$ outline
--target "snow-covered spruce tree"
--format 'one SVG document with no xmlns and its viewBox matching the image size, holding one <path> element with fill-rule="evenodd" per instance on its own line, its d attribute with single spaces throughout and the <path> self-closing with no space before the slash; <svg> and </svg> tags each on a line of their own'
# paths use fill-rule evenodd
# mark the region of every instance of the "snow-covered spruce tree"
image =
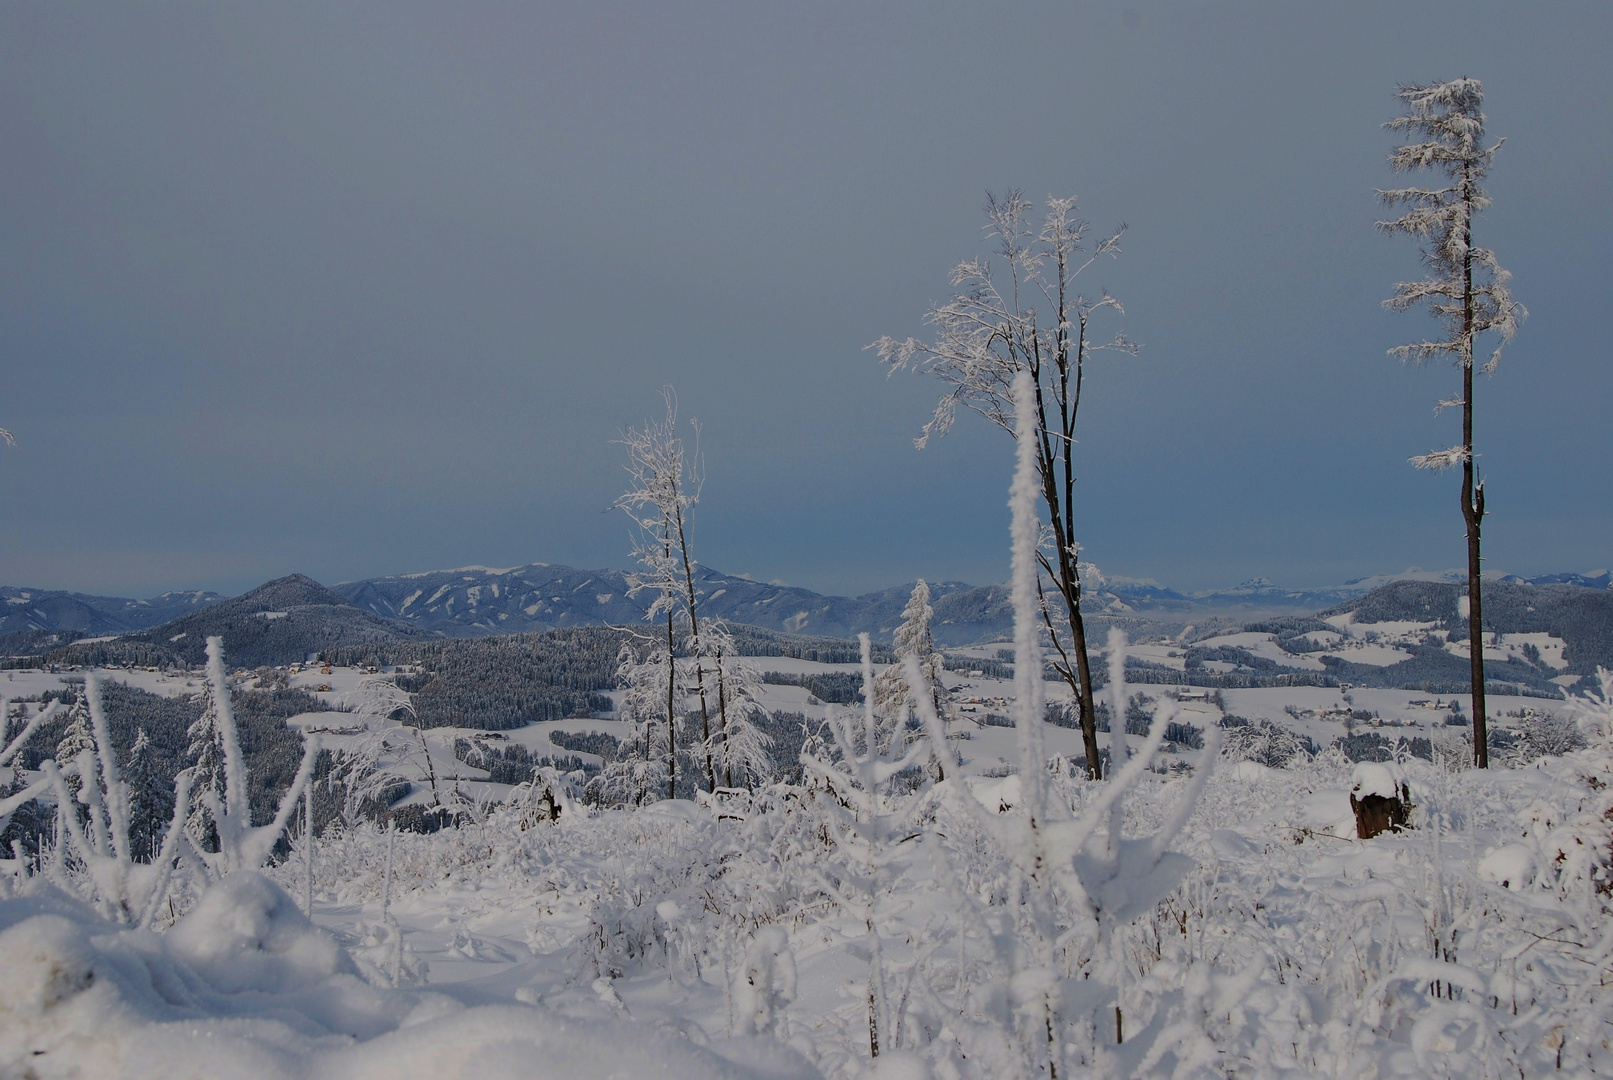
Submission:
<svg viewBox="0 0 1613 1080">
<path fill-rule="evenodd" d="M 1466 531 L 1468 566 L 1468 611 L 1475 764 L 1488 766 L 1481 591 L 1481 526 L 1484 513 L 1484 488 L 1474 459 L 1474 365 L 1479 337 L 1488 333 L 1499 339 L 1482 371 L 1491 375 L 1526 313 L 1511 297 L 1510 274 L 1500 266 L 1493 251 L 1473 245 L 1474 218 L 1491 204 L 1483 184 L 1501 142 L 1485 146 L 1482 84 L 1477 79 L 1463 78 L 1448 82 L 1400 87 L 1396 94 L 1406 111 L 1384 126 L 1412 140 L 1390 153 L 1390 164 L 1398 172 L 1427 169 L 1443 176 L 1445 186 L 1400 188 L 1378 192 L 1388 206 L 1406 209 L 1400 217 L 1376 223 L 1381 232 L 1410 235 L 1420 241 L 1427 278 L 1399 284 L 1385 306 L 1397 312 L 1425 304 L 1443 328 L 1444 336 L 1394 348 L 1390 354 L 1415 363 L 1447 357 L 1462 370 L 1461 396 L 1439 402 L 1435 413 L 1453 405 L 1461 408 L 1461 440 L 1456 445 L 1410 459 L 1416 467 L 1437 470 L 1462 467 L 1461 509 Z"/>
<path fill-rule="evenodd" d="M 69 719 L 62 738 L 58 741 L 54 754 L 56 761 L 64 763 L 75 763 L 85 751 L 93 752 L 95 745 L 90 729 L 89 713 L 85 694 L 82 688 L 69 709 Z M 67 790 L 77 798 L 81 781 L 76 774 L 67 777 Z"/>
<path fill-rule="evenodd" d="M 1121 313 L 1121 304 L 1105 291 L 1096 300 L 1075 291 L 1079 276 L 1101 256 L 1118 256 L 1124 227 L 1089 245 L 1089 222 L 1076 217 L 1075 198 L 1052 198 L 1040 229 L 1026 222 L 1031 205 L 1018 190 L 1003 198 L 987 195 L 988 232 L 995 238 L 1003 276 L 985 258 L 963 261 L 951 273 L 954 296 L 925 316 L 937 333 L 933 342 L 883 337 L 871 346 L 892 370 L 912 369 L 935 375 L 948 388 L 916 443 L 920 446 L 952 426 L 959 406 L 977 412 L 1012 435 L 1014 411 L 1011 389 L 1017 373 L 1029 373 L 1035 393 L 1038 485 L 1051 533 L 1049 546 L 1038 546 L 1038 563 L 1056 594 L 1057 613 L 1042 596 L 1042 616 L 1057 655 L 1053 665 L 1077 698 L 1090 777 L 1098 779 L 1099 751 L 1086 632 L 1080 607 L 1084 568 L 1079 560 L 1074 503 L 1076 476 L 1073 448 L 1087 360 L 1098 350 L 1135 353 L 1136 347 L 1121 334 L 1098 345 L 1089 336 L 1093 319 L 1106 309 Z"/>
<path fill-rule="evenodd" d="M 755 665 L 739 656 L 732 634 L 724 620 L 712 618 L 705 626 L 703 639 L 706 659 L 701 660 L 717 690 L 718 724 L 713 752 L 723 787 L 733 788 L 737 780 L 747 786 L 771 777 L 774 767 L 769 752 L 773 740 L 756 726 L 755 719 L 766 711 L 760 703 L 763 687 L 761 674 Z"/>
<path fill-rule="evenodd" d="M 189 828 L 198 845 L 208 849 L 216 846 L 202 801 L 204 793 L 218 794 L 222 789 L 224 779 L 223 756 L 223 737 L 220 724 L 216 689 L 211 678 L 203 681 L 202 697 L 203 707 L 197 718 L 187 728 L 187 745 L 184 757 L 189 766 L 195 798 Z"/>
<path fill-rule="evenodd" d="M 629 595 L 651 590 L 657 594 L 645 615 L 652 623 L 665 616 L 668 652 L 675 658 L 681 650 L 694 659 L 693 691 L 698 700 L 707 789 L 716 787 L 715 763 L 710 752 L 711 736 L 710 712 L 703 668 L 698 659 L 704 655 L 689 540 L 691 511 L 699 501 L 702 481 L 697 448 L 692 461 L 676 431 L 678 403 L 670 386 L 663 391 L 666 404 L 665 420 L 648 422 L 643 430 L 630 429 L 622 440 L 628 449 L 631 486 L 614 504 L 628 514 L 636 526 L 635 556 L 643 570 L 628 575 Z M 667 786 L 668 798 L 674 797 L 676 776 L 676 717 L 680 704 L 673 696 L 674 682 L 668 681 L 667 711 L 668 765 Z M 683 632 L 682 650 L 677 631 L 680 620 Z"/>
<path fill-rule="evenodd" d="M 147 733 L 142 726 L 138 731 L 124 770 L 129 802 L 129 844 L 131 857 L 137 862 L 150 862 L 159 850 L 163 828 L 166 821 L 163 778 L 158 771 Z"/>
<path fill-rule="evenodd" d="M 943 658 L 935 646 L 931 629 L 933 614 L 928 585 L 919 579 L 903 612 L 903 622 L 895 632 L 893 642 L 896 661 L 878 674 L 874 686 L 874 703 L 876 714 L 884 720 L 882 738 L 887 741 L 904 739 L 905 733 L 897 727 L 903 717 L 916 714 L 916 705 L 905 671 L 905 658 L 912 655 L 918 663 L 936 712 L 945 722 L 949 711 L 941 678 L 944 667 Z"/>
</svg>

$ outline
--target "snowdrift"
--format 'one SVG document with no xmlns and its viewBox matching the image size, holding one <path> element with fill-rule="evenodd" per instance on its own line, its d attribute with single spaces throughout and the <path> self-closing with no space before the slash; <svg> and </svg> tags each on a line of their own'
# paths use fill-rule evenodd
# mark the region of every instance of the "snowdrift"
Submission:
<svg viewBox="0 0 1613 1080">
<path fill-rule="evenodd" d="M 790 1049 L 764 1039 L 734 1040 L 723 1046 L 703 1047 L 680 1035 L 625 1021 L 571 1017 L 531 1004 L 469 1004 L 447 992 L 373 987 L 332 935 L 310 923 L 280 888 L 257 873 L 229 874 L 166 934 L 120 928 L 36 878 L 25 895 L 0 902 L 0 1074 L 8 1077 L 323 1078 L 571 1080 L 638 1077 L 806 1080 L 819 1074 Z"/>
</svg>

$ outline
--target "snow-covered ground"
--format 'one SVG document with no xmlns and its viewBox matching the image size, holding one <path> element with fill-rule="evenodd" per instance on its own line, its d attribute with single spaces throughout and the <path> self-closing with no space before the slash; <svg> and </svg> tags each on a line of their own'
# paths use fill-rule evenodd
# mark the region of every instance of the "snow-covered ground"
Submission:
<svg viewBox="0 0 1613 1080">
<path fill-rule="evenodd" d="M 1201 728 L 1209 750 L 1166 744 L 1127 780 L 1089 782 L 1067 764 L 1082 753 L 1078 731 L 1042 724 L 1040 795 L 1022 772 L 1027 745 L 1018 729 L 985 720 L 1016 713 L 1012 682 L 953 672 L 948 775 L 866 801 L 809 769 L 806 785 L 601 811 L 558 786 L 559 821 L 550 820 L 537 790 L 515 792 L 453 757 L 454 739 L 487 736 L 459 728 L 427 731 L 431 770 L 483 804 L 459 825 L 430 835 L 335 826 L 309 847 L 301 837 L 262 873 L 192 869 L 150 929 L 132 929 L 114 904 L 113 862 L 40 868 L 12 861 L 0 876 L 0 1076 L 317 1077 L 929 1077 L 937 1080 L 1047 1074 L 1033 1052 L 1055 1053 L 1065 1076 L 1589 1077 L 1613 1072 L 1613 998 L 1604 975 L 1613 956 L 1613 711 L 1575 708 L 1590 748 L 1482 772 L 1446 758 L 1353 765 L 1336 751 L 1292 758 L 1284 769 L 1212 753 L 1226 716 L 1276 723 L 1325 747 L 1347 731 L 1447 739 L 1452 700 L 1414 691 L 1299 687 L 1218 691 L 1142 685 L 1143 711 Z M 583 757 L 550 741 L 556 731 L 625 733 L 623 721 L 576 717 L 498 734 L 538 755 Z M 1410 799 L 1410 830 L 1359 840 L 1352 800 L 1403 792 Z M 366 735 L 363 713 L 309 712 L 290 721 L 336 750 Z M 766 684 L 763 704 L 822 720 L 842 711 L 796 686 Z M 340 668 L 299 672 L 293 684 L 349 701 L 367 673 Z M 1022 855 L 1035 807 L 1061 867 L 1040 885 Z M 200 692 L 202 679 L 108 671 L 159 693 Z M 855 666 L 760 658 L 761 668 L 807 675 L 856 671 Z M 1061 1016 L 1058 1050 L 1036 1051 L 1041 1009 Z M 66 676 L 18 671 L 6 690 L 33 694 Z M 1091 827 L 1114 791 L 1125 791 L 1114 831 Z M 1536 698 L 1491 698 L 1497 716 L 1551 704 Z M 1216 642 L 1262 654 L 1270 638 L 1229 634 Z M 422 757 L 393 762 L 423 780 Z M 1171 661 L 1171 645 L 1135 650 Z"/>
<path fill-rule="evenodd" d="M 796 850 L 801 831 L 766 800 L 716 808 L 680 802 L 521 826 L 513 814 L 444 833 L 393 837 L 391 903 L 383 914 L 389 838 L 370 829 L 326 838 L 314 855 L 315 930 L 296 911 L 306 872 L 301 850 L 269 873 L 285 894 L 245 873 L 231 876 L 167 934 L 120 930 L 36 878 L 0 904 L 0 1063 L 14 1076 L 762 1077 L 866 1075 L 869 930 L 861 913 L 827 901 L 812 876 L 833 862 L 832 850 Z M 1162 904 L 1123 929 L 1125 1042 L 1102 1029 L 1084 1049 L 1096 1076 L 1413 1076 L 1556 1075 L 1559 1046 L 1564 1075 L 1604 1075 L 1609 1001 L 1593 971 L 1606 961 L 1609 925 L 1596 892 L 1573 893 L 1570 870 L 1593 794 L 1581 778 L 1599 767 L 1585 757 L 1512 771 L 1446 773 L 1418 761 L 1401 766 L 1416 806 L 1413 831 L 1360 842 L 1349 831 L 1350 766 L 1327 758 L 1292 769 L 1225 768 L 1209 784 L 1179 843 L 1194 867 Z M 987 927 L 960 922 L 946 875 L 990 869 L 961 818 L 933 804 L 875 922 L 891 984 L 905 987 L 908 1027 L 893 1044 L 929 1063 L 907 1075 L 1007 1076 L 961 1058 L 936 1010 L 962 1009 L 958 1025 L 989 1023 L 994 1005 L 961 993 L 960 979 L 989 985 Z M 741 969 L 764 927 L 778 927 L 793 977 L 770 992 L 778 1014 L 766 1037 L 754 1036 L 756 1001 Z M 1154 776 L 1133 792 L 1125 811 L 1128 833 L 1152 832 L 1189 781 Z M 1077 809 L 1102 787 L 1071 780 L 1061 788 Z M 402 934 L 401 988 L 391 986 L 396 927 Z"/>
</svg>

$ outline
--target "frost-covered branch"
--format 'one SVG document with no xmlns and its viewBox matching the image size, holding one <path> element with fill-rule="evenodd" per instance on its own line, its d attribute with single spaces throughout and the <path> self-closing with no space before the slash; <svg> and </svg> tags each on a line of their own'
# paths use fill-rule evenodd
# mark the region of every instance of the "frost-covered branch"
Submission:
<svg viewBox="0 0 1613 1080">
<path fill-rule="evenodd" d="M 225 786 L 222 799 L 216 790 L 203 790 L 200 800 L 213 824 L 220 850 L 201 856 L 215 874 L 258 869 L 268 861 L 302 795 L 304 787 L 311 782 L 319 748 L 317 739 L 305 736 L 302 761 L 271 822 L 262 826 L 252 826 L 249 798 L 249 778 L 233 714 L 230 689 L 224 665 L 222 637 L 207 637 L 207 674 L 223 757 Z"/>
<path fill-rule="evenodd" d="M 0 768 L 9 766 L 37 729 L 56 715 L 62 707 L 60 701 L 53 701 L 30 719 L 26 720 L 18 734 L 0 752 Z M 0 698 L 0 716 L 9 721 L 10 702 Z"/>
</svg>

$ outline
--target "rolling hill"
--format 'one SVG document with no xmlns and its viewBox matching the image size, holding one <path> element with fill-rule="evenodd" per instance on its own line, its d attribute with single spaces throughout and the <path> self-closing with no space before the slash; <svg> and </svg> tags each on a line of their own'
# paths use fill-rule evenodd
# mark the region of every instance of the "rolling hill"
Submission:
<svg viewBox="0 0 1613 1080">
<path fill-rule="evenodd" d="M 114 664 L 165 665 L 177 662 L 192 666 L 204 662 L 206 637 L 222 635 L 231 665 L 250 667 L 300 661 L 317 652 L 338 647 L 379 642 L 431 638 L 439 635 L 422 627 L 364 611 L 305 575 L 295 574 L 268 582 L 236 598 L 215 603 L 162 625 L 108 640 L 77 642 L 52 651 L 43 658 L 46 662 L 69 664 Z"/>
</svg>

